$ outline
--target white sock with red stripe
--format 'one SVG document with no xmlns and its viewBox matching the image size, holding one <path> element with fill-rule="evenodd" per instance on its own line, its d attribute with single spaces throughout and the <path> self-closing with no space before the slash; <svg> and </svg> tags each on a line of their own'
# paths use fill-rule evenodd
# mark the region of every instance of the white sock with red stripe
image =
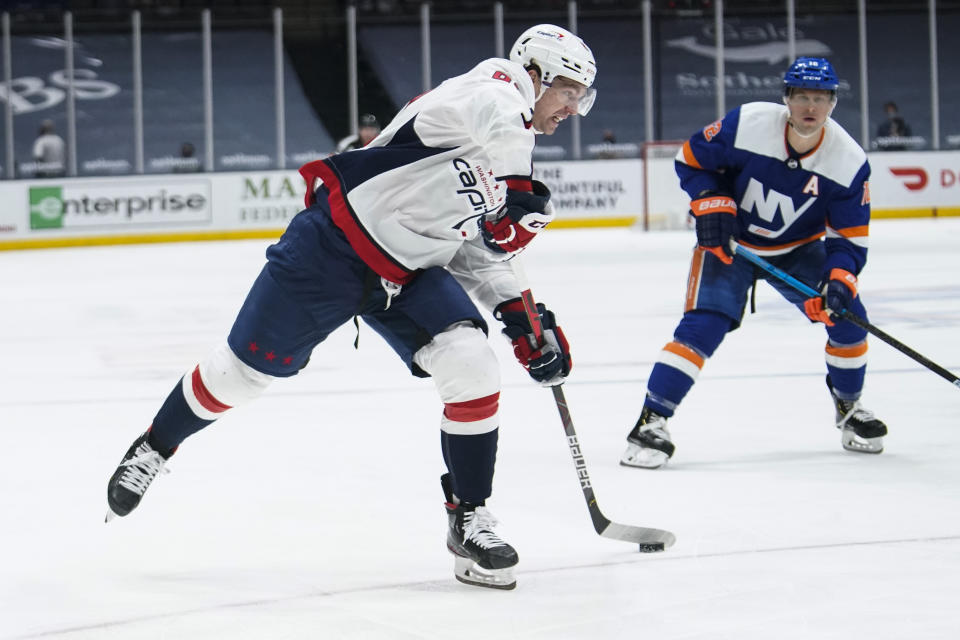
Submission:
<svg viewBox="0 0 960 640">
<path fill-rule="evenodd" d="M 274 377 L 259 372 L 240 361 L 228 346 L 224 343 L 184 376 L 171 392 L 155 417 L 150 432 L 150 442 L 159 452 L 171 451 L 190 435 L 205 427 L 220 417 L 228 410 L 260 395 Z"/>
</svg>

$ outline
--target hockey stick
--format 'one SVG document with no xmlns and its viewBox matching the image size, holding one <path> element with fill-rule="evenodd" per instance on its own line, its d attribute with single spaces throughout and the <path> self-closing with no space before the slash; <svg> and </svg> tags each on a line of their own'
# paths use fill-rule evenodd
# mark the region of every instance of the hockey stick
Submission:
<svg viewBox="0 0 960 640">
<path fill-rule="evenodd" d="M 601 511 L 598 505 L 566 400 L 561 385 L 555 385 L 551 387 L 567 440 L 567 444 L 573 459 L 582 490 L 595 529 L 599 536 L 638 544 L 640 552 L 654 552 L 661 551 L 673 545 L 676 539 L 673 533 L 664 530 L 620 524 L 609 520 Z M 510 262 L 521 289 L 521 297 L 526 314 L 538 343 L 542 344 L 544 339 L 541 320 L 523 268 L 515 256 Z"/>
<path fill-rule="evenodd" d="M 960 388 L 960 378 L 902 343 L 873 325 L 850 310 L 844 309 L 838 316 L 864 329 L 911 358 Z M 735 250 L 737 254 L 742 256 L 750 262 L 778 278 L 802 293 L 810 297 L 818 297 L 822 295 L 814 289 L 766 261 L 741 245 L 736 245 Z"/>
</svg>

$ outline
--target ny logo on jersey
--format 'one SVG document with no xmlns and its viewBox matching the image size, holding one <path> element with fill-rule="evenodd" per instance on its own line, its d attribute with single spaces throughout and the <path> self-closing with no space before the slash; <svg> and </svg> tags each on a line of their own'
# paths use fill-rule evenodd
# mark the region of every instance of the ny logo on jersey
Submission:
<svg viewBox="0 0 960 640">
<path fill-rule="evenodd" d="M 753 224 L 748 227 L 750 232 L 770 238 L 776 238 L 783 234 L 796 220 L 800 218 L 817 199 L 817 196 L 809 197 L 800 208 L 796 209 L 792 198 L 773 189 L 764 194 L 764 188 L 761 182 L 751 178 L 741 200 L 740 207 L 749 212 L 755 212 L 760 219 L 769 223 L 773 223 L 779 210 L 783 222 L 778 229 L 773 230 Z M 803 192 L 816 192 L 816 185 L 811 190 L 809 181 Z"/>
</svg>

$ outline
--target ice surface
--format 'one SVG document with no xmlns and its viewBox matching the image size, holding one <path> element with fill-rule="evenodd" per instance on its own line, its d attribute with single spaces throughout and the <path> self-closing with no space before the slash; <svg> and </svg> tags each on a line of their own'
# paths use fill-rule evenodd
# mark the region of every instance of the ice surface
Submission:
<svg viewBox="0 0 960 640">
<path fill-rule="evenodd" d="M 573 348 L 575 368 L 565 390 L 602 511 L 617 522 L 670 529 L 679 540 L 668 552 L 647 555 L 594 534 L 550 392 L 527 380 L 502 339 L 492 336 L 503 368 L 500 451 L 491 509 L 503 523 L 500 532 L 521 554 L 516 591 L 502 592 L 461 585 L 453 579 L 440 487 L 439 404 L 430 381 L 414 379 L 375 333 L 362 326 L 358 352 L 350 324 L 317 349 L 307 370 L 186 441 L 134 515 L 104 525 L 106 482 L 124 451 L 146 426 L 178 377 L 223 338 L 262 262 L 266 241 L 251 241 L 0 252 L 0 638 L 183 639 L 395 638 L 400 639 L 586 638 L 725 639 L 943 639 L 960 637 L 960 389 L 874 338 L 863 402 L 891 427 L 882 456 L 843 452 L 824 382 L 823 334 L 761 282 L 755 314 L 724 342 L 670 425 L 678 451 L 666 470 L 648 471 L 618 466 L 625 435 L 638 415 L 649 369 L 680 317 L 692 233 L 607 230 L 549 230 L 523 255 L 536 297 L 555 309 Z M 960 288 L 956 247 L 960 246 L 960 219 L 873 222 L 870 260 L 860 284 L 872 323 L 953 372 L 960 371 Z"/>
</svg>

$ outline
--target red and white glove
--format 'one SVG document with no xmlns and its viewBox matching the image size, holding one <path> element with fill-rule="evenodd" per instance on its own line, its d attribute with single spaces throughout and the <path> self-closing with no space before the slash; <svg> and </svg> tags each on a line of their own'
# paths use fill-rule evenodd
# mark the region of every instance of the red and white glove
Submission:
<svg viewBox="0 0 960 640">
<path fill-rule="evenodd" d="M 502 302 L 494 311 L 494 316 L 505 324 L 503 333 L 512 343 L 515 356 L 532 378 L 543 386 L 551 386 L 562 384 L 572 369 L 572 361 L 569 345 L 561 328 L 557 325 L 555 315 L 541 303 L 537 303 L 537 310 L 540 316 L 543 333 L 543 344 L 538 343 L 521 299 L 517 298 Z"/>
<path fill-rule="evenodd" d="M 854 300 L 858 294 L 858 283 L 855 275 L 843 269 L 835 268 L 830 271 L 828 278 L 822 288 L 822 295 L 807 299 L 804 303 L 804 310 L 807 316 L 814 322 L 822 322 L 829 326 L 834 326 L 831 316 L 835 314 L 840 315 L 846 310 L 850 310 Z"/>
<path fill-rule="evenodd" d="M 511 254 L 520 251 L 528 245 L 538 232 L 547 226 L 555 217 L 553 207 L 550 203 L 550 190 L 542 183 L 535 180 L 532 183 L 532 192 L 508 189 L 505 205 L 493 220 L 480 218 L 480 229 L 485 245 L 496 253 Z"/>
<path fill-rule="evenodd" d="M 734 250 L 731 246 L 731 240 L 737 239 L 737 204 L 731 196 L 722 193 L 704 192 L 699 197 L 691 202 L 691 213 L 695 216 L 698 244 L 701 250 L 712 253 L 725 264 L 733 264 Z"/>
</svg>

